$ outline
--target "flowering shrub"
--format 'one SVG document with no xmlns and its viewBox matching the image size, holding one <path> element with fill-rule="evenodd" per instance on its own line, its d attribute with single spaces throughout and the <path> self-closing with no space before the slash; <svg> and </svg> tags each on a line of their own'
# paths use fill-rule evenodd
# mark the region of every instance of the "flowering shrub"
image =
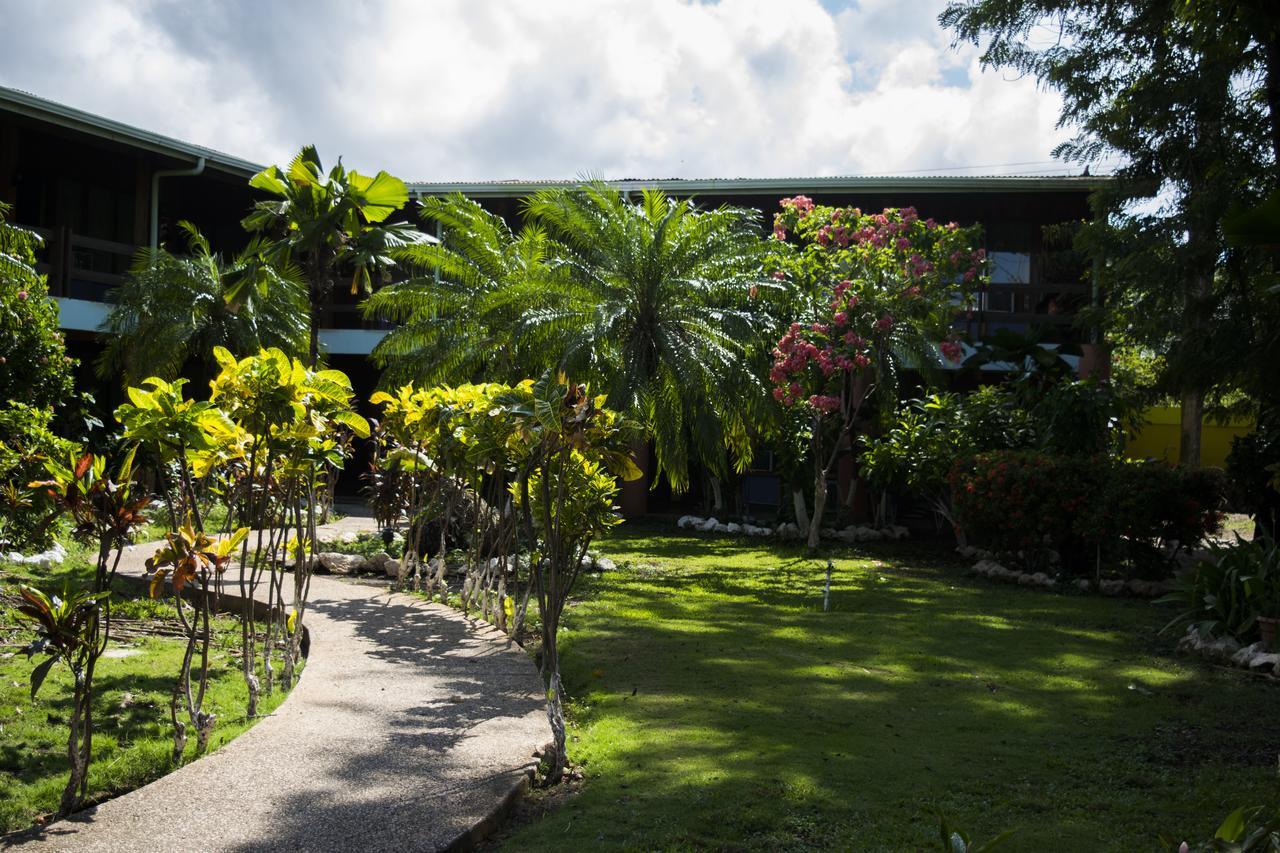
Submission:
<svg viewBox="0 0 1280 853">
<path fill-rule="evenodd" d="M 1007 555 L 1016 555 L 1033 566 L 1043 563 L 1050 549 L 1060 554 L 1063 570 L 1080 575 L 1092 572 L 1101 556 L 1110 567 L 1128 559 L 1128 569 L 1144 575 L 1167 574 L 1173 566 L 1157 546 L 1194 547 L 1219 526 L 1223 484 L 1218 472 L 1166 466 L 1160 463 L 1129 463 L 1101 457 L 1060 456 L 1031 451 L 1009 451 L 973 455 L 957 462 L 950 476 L 955 519 L 970 540 Z"/>
<path fill-rule="evenodd" d="M 791 283 L 812 301 L 807 316 L 792 323 L 773 351 L 770 377 L 774 399 L 787 407 L 802 407 L 814 419 L 810 452 L 814 465 L 815 523 L 809 534 L 809 547 L 816 547 L 826 490 L 825 482 L 870 391 L 891 382 L 901 356 L 909 352 L 914 366 L 960 359 L 961 349 L 952 329 L 955 312 L 984 271 L 985 253 L 976 246 L 977 230 L 920 218 L 914 208 L 887 209 L 877 214 L 864 214 L 859 209 L 818 206 L 805 196 L 783 199 L 774 223 L 773 237 L 791 247 L 776 254 L 774 277 Z"/>
<path fill-rule="evenodd" d="M 950 475 L 954 515 L 969 541 L 1006 555 L 1021 552 L 1025 561 L 1035 566 L 1045 560 L 1049 548 L 1061 554 L 1065 566 L 1084 566 L 1088 550 L 1076 522 L 1105 482 L 1103 474 L 1108 464 L 1105 460 L 1049 455 L 1033 451 L 1005 451 L 974 455 L 957 462 Z"/>
</svg>

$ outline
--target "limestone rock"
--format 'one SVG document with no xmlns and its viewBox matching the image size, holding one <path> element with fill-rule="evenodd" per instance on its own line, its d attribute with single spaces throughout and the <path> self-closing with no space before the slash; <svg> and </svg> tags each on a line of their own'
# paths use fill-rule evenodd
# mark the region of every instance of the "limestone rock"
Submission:
<svg viewBox="0 0 1280 853">
<path fill-rule="evenodd" d="M 726 525 L 726 532 L 737 535 L 743 533 L 743 526 L 737 523 L 730 523 Z"/>
<path fill-rule="evenodd" d="M 1228 635 L 1202 644 L 1201 651 L 1208 658 L 1224 662 L 1230 662 L 1232 658 L 1240 649 L 1239 643 Z"/>
<path fill-rule="evenodd" d="M 401 560 L 390 558 L 383 563 L 383 570 L 387 578 L 400 579 L 401 569 L 402 571 Z"/>
<path fill-rule="evenodd" d="M 321 552 L 317 558 L 320 566 L 337 575 L 350 575 L 369 570 L 369 561 L 360 555 L 344 554 L 336 552 Z"/>
<path fill-rule="evenodd" d="M 704 520 L 700 517 L 692 515 L 684 515 L 677 520 L 677 527 L 681 529 L 691 529 L 700 527 Z"/>
<path fill-rule="evenodd" d="M 712 517 L 702 522 L 699 526 L 699 529 L 705 532 L 712 532 L 720 523 L 716 518 Z"/>
<path fill-rule="evenodd" d="M 594 567 L 596 571 L 605 572 L 615 571 L 617 567 L 616 563 L 612 560 L 601 556 L 594 561 Z"/>
<path fill-rule="evenodd" d="M 1125 581 L 1120 579 L 1104 580 L 1099 583 L 1099 588 L 1104 594 L 1111 595 L 1118 595 L 1124 592 L 1125 586 Z"/>
</svg>

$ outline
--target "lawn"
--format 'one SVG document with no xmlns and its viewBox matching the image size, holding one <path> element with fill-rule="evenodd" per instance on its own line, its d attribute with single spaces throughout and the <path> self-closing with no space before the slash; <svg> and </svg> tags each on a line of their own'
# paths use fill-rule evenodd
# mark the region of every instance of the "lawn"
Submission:
<svg viewBox="0 0 1280 853">
<path fill-rule="evenodd" d="M 835 551 L 830 612 L 822 612 L 823 564 L 805 559 L 801 548 L 663 533 L 627 525 L 600 546 L 621 565 L 618 571 L 585 581 L 563 627 L 563 670 L 572 700 L 570 756 L 586 774 L 578 795 L 504 835 L 505 849 L 919 849 L 937 843 L 935 807 L 980 840 L 1014 827 L 1013 850 L 1155 850 L 1160 830 L 1204 839 L 1239 804 L 1276 803 L 1280 684 L 1173 656 L 1171 639 L 1156 635 L 1167 614 L 1150 603 L 1043 592 L 971 579 L 944 551 L 901 545 Z"/>
<path fill-rule="evenodd" d="M 168 707 L 186 643 L 179 637 L 137 635 L 147 627 L 177 627 L 171 601 L 151 601 L 137 588 L 119 580 L 113 608 L 117 626 L 134 635 L 114 639 L 97 667 L 94 748 L 88 786 L 90 803 L 137 788 L 171 770 L 172 732 Z M 23 829 L 55 812 L 69 770 L 66 756 L 67 722 L 71 704 L 71 673 L 55 664 L 34 702 L 30 698 L 29 675 L 34 663 L 17 651 L 35 635 L 9 608 L 0 607 L 0 833 Z M 245 715 L 247 692 L 239 668 L 239 622 L 225 617 L 214 620 L 215 646 L 211 655 L 211 679 L 204 707 L 219 716 L 209 748 L 215 749 L 252 725 Z M 64 567 L 48 573 L 0 563 L 0 589 L 17 580 L 34 583 L 56 593 L 67 583 L 83 582 L 88 569 L 84 548 L 74 547 Z M 278 691 L 260 700 L 259 713 L 270 713 L 285 697 Z M 186 759 L 194 757 L 195 737 L 189 739 Z"/>
</svg>

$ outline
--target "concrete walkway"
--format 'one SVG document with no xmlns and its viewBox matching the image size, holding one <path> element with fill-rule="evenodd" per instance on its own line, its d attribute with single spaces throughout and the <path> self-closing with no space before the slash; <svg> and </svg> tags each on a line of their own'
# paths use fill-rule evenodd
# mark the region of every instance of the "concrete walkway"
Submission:
<svg viewBox="0 0 1280 853">
<path fill-rule="evenodd" d="M 541 683 L 532 661 L 500 632 L 466 619 L 453 609 L 385 591 L 385 585 L 315 576 L 306 620 L 311 636 L 310 656 L 300 681 L 275 713 L 219 750 L 144 787 L 52 825 L 37 834 L 5 838 L 1 849 L 29 851 L 414 851 L 466 846 L 469 833 L 518 793 L 536 762 L 532 754 L 550 740 Z M 322 537 L 372 527 L 369 519 L 349 518 L 322 529 Z M 137 573 L 153 547 L 139 546 L 126 557 L 121 569 Z"/>
</svg>

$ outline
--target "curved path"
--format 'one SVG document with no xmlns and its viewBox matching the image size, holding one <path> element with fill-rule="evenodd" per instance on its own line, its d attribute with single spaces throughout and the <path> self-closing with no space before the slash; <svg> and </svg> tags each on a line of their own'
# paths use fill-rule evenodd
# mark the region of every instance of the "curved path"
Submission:
<svg viewBox="0 0 1280 853">
<path fill-rule="evenodd" d="M 410 851 L 465 847 L 483 825 L 523 788 L 536 762 L 532 754 L 550 740 L 541 683 L 531 659 L 501 633 L 446 607 L 386 591 L 384 586 L 317 575 L 312 582 L 307 620 L 312 642 L 304 675 L 275 713 L 219 750 L 148 785 L 31 834 L 3 839 L 2 849 L 28 851 Z M 372 528 L 369 519 L 349 518 L 323 529 L 326 535 Z M 122 561 L 122 571 L 139 572 L 152 547 L 139 546 Z"/>
</svg>

